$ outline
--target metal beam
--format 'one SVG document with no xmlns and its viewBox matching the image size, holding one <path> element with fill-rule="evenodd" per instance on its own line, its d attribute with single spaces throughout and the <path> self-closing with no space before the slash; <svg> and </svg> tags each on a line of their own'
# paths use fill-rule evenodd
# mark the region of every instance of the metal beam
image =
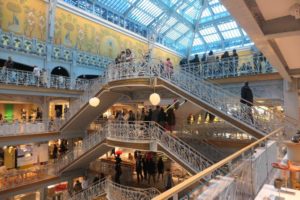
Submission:
<svg viewBox="0 0 300 200">
<path fill-rule="evenodd" d="M 193 31 L 192 36 L 190 39 L 189 44 L 187 50 L 187 59 L 190 55 L 192 50 L 193 44 L 195 37 L 196 34 L 199 34 L 200 36 L 199 29 L 200 24 L 199 21 L 200 19 L 204 10 L 207 8 L 208 4 L 207 0 L 198 0 L 202 3 L 199 4 L 201 4 L 201 8 L 200 8 L 197 16 L 196 17 L 195 22 L 194 20 L 195 27 Z M 205 42 L 204 38 L 203 41 Z"/>
<path fill-rule="evenodd" d="M 151 2 L 155 4 L 164 10 L 168 10 L 169 11 L 169 15 L 174 17 L 179 21 L 180 21 L 189 27 L 189 28 L 194 29 L 194 24 L 193 24 L 185 18 L 179 14 L 175 11 L 174 10 L 175 6 L 177 7 L 176 3 L 174 6 L 170 7 L 161 0 L 151 0 Z"/>
<path fill-rule="evenodd" d="M 188 31 L 182 35 L 177 39 L 173 42 L 177 43 L 178 42 L 192 32 Z"/>
<path fill-rule="evenodd" d="M 213 20 L 212 23 L 216 30 L 222 41 L 223 45 L 221 46 L 224 46 L 224 42 L 225 40 L 223 36 L 216 23 L 214 22 L 217 20 Z M 211 13 L 213 13 L 213 12 L 210 6 L 207 6 Z"/>
<path fill-rule="evenodd" d="M 131 5 L 123 14 L 124 17 L 126 18 L 130 12 L 131 11 L 135 8 L 136 8 L 136 7 L 139 3 L 140 1 L 141 3 L 141 0 L 137 0 L 132 4 Z"/>
<path fill-rule="evenodd" d="M 173 28 L 180 23 L 182 22 L 178 21 L 174 24 L 174 25 L 169 27 L 162 35 L 164 37 L 168 32 L 169 31 Z"/>
</svg>

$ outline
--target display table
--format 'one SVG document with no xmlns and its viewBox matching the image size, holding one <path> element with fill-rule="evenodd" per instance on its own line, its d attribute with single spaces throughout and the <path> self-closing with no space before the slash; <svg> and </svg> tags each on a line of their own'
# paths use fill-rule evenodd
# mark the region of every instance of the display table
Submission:
<svg viewBox="0 0 300 200">
<path fill-rule="evenodd" d="M 256 197 L 255 200 L 275 200 L 275 197 L 279 195 L 278 191 L 273 185 L 265 184 Z M 298 190 L 291 189 L 287 188 L 282 188 L 280 191 L 280 197 L 285 200 L 299 200 L 300 198 L 300 191 Z"/>
<path fill-rule="evenodd" d="M 285 144 L 287 148 L 288 161 L 289 160 L 296 163 L 300 163 L 300 143 L 295 143 L 288 140 L 284 141 L 284 145 Z"/>
</svg>

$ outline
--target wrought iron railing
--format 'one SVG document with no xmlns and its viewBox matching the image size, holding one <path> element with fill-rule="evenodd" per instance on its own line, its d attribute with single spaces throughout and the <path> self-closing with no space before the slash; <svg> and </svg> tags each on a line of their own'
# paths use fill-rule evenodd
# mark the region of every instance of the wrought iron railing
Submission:
<svg viewBox="0 0 300 200">
<path fill-rule="evenodd" d="M 107 77 L 108 81 L 145 77 L 152 78 L 158 77 L 174 85 L 188 94 L 193 96 L 212 107 L 238 121 L 244 123 L 257 130 L 262 134 L 270 132 L 281 126 L 283 126 L 284 118 L 270 110 L 263 107 L 258 104 L 254 106 L 250 106 L 240 103 L 241 98 L 225 90 L 224 89 L 206 81 L 192 73 L 183 69 L 175 70 L 165 69 L 163 64 L 154 60 L 150 64 L 142 60 L 138 60 L 134 62 L 117 64 L 108 68 L 107 73 Z"/>
<path fill-rule="evenodd" d="M 281 162 L 286 152 L 282 145 L 283 133 L 283 128 L 279 128 L 266 136 L 245 147 L 244 148 L 213 165 L 203 171 L 179 184 L 167 191 L 155 197 L 154 200 L 164 200 L 174 196 L 176 198 L 180 197 L 181 200 L 196 199 L 225 199 L 229 197 L 232 199 L 254 199 L 263 184 L 268 183 L 271 181 L 274 174 L 272 167 L 272 163 L 277 162 Z M 230 170 L 226 176 L 217 176 L 205 185 L 201 184 L 195 187 L 203 178 L 209 175 L 224 165 L 228 165 Z"/>
<path fill-rule="evenodd" d="M 91 86 L 92 80 L 81 79 L 77 79 L 73 81 L 71 78 L 63 76 L 52 75 L 48 76 L 49 75 L 43 72 L 42 72 L 41 76 L 35 76 L 33 72 L 13 69 L 10 69 L 2 67 L 1 69 L 0 67 L 0 83 L 5 84 L 13 85 L 32 86 L 48 88 L 64 89 L 75 90 L 85 90 Z"/>
<path fill-rule="evenodd" d="M 57 175 L 57 169 L 54 164 L 50 163 L 51 164 L 44 165 L 40 165 L 40 166 L 27 169 L 19 170 L 10 170 L 0 175 L 0 191 L 2 191 L 10 189 L 40 181 L 45 179 L 45 180 Z"/>
<path fill-rule="evenodd" d="M 246 76 L 260 74 L 266 74 L 276 72 L 276 69 L 272 67 L 270 63 L 266 59 L 264 56 L 252 55 L 247 55 L 245 56 L 241 56 L 237 59 L 232 57 L 226 58 L 220 60 L 216 60 L 215 57 L 212 57 L 211 61 L 208 61 L 196 63 L 192 63 L 180 66 L 181 68 L 202 78 L 207 79 L 213 79 L 233 77 L 242 76 Z"/>
<path fill-rule="evenodd" d="M 3 123 L 5 122 L 0 123 L 0 137 L 8 136 L 21 135 L 31 135 L 49 132 L 54 132 L 59 131 L 59 128 L 61 124 L 61 120 L 55 119 L 57 120 L 47 120 L 39 121 L 37 120 L 33 122 L 22 122 L 16 121 L 9 123 L 10 122 Z"/>
<path fill-rule="evenodd" d="M 101 179 L 86 189 L 70 197 L 70 196 L 64 199 L 68 200 L 66 199 L 74 200 L 93 199 L 100 196 L 106 193 L 106 197 L 111 200 L 118 200 L 122 199 L 131 200 L 149 200 L 156 196 L 160 194 L 160 192 L 155 188 L 142 188 L 130 187 L 118 184 L 108 179 Z"/>
<path fill-rule="evenodd" d="M 200 154 L 200 153 L 178 138 L 174 137 L 167 133 L 165 131 L 161 126 L 154 122 L 148 122 L 136 121 L 134 122 L 123 123 L 121 122 L 109 122 L 100 130 L 97 133 L 87 136 L 83 141 L 82 147 L 76 148 L 65 155 L 60 161 L 60 169 L 64 168 L 86 152 L 102 142 L 106 139 L 116 140 L 126 142 L 157 142 L 170 153 L 182 161 L 188 166 L 195 172 L 201 171 L 214 163 L 208 158 Z M 224 172 L 219 171 L 219 174 Z"/>
</svg>

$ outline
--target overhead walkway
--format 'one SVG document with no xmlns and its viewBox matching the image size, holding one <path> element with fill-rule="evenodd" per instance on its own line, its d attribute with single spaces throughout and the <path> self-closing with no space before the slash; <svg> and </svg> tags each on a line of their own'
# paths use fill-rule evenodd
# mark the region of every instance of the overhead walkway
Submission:
<svg viewBox="0 0 300 200">
<path fill-rule="evenodd" d="M 140 188 L 130 187 L 118 184 L 108 179 L 103 179 L 95 183 L 86 189 L 72 196 L 65 196 L 65 200 L 76 200 L 91 199 L 95 199 L 106 194 L 106 198 L 110 200 L 119 200 L 123 199 L 130 200 L 150 200 L 154 197 L 160 194 L 160 193 L 157 189 L 153 188 L 148 188 L 144 189 Z"/>
<path fill-rule="evenodd" d="M 117 146 L 121 147 L 152 151 L 160 151 L 164 153 L 187 170 L 189 173 L 194 174 L 203 170 L 214 163 L 208 158 L 204 156 L 184 142 L 178 138 L 172 136 L 156 123 L 152 122 L 136 122 L 125 123 L 119 122 L 108 122 L 104 127 L 96 133 L 88 136 L 84 138 L 82 146 L 66 154 L 59 162 L 60 173 L 63 173 L 67 171 L 85 167 L 89 163 L 105 153 L 112 148 L 107 146 Z"/>
</svg>

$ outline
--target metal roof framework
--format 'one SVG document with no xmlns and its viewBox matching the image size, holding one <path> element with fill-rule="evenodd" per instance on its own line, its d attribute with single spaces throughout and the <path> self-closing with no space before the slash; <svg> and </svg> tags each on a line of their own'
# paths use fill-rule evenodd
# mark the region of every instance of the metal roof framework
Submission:
<svg viewBox="0 0 300 200">
<path fill-rule="evenodd" d="M 220 0 L 131 0 L 64 0 L 64 1 L 110 21 L 147 38 L 147 34 L 151 32 L 163 17 L 167 15 L 170 19 L 160 23 L 164 23 L 156 40 L 160 43 L 185 55 L 204 52 L 211 50 L 221 50 L 227 48 L 244 46 L 252 43 L 246 33 L 237 23 L 227 10 L 221 3 Z"/>
</svg>

